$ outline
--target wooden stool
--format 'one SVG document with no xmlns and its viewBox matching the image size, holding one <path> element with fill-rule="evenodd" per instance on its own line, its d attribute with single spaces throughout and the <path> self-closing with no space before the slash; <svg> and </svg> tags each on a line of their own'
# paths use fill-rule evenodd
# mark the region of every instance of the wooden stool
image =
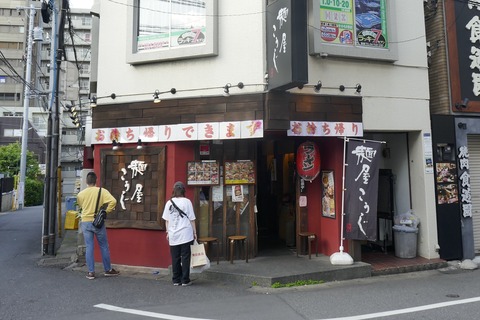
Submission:
<svg viewBox="0 0 480 320">
<path fill-rule="evenodd" d="M 228 238 L 230 245 L 230 263 L 234 264 L 233 263 L 234 245 L 237 241 L 239 241 L 243 242 L 244 246 L 245 255 L 246 263 L 248 263 L 248 241 L 246 236 L 229 236 Z"/>
<path fill-rule="evenodd" d="M 308 245 L 308 249 L 309 259 L 311 259 L 311 243 L 314 239 L 316 242 L 316 255 L 318 258 L 318 239 L 315 233 L 311 232 L 299 232 L 298 235 L 300 239 L 300 243 L 298 245 L 297 252 L 297 256 L 298 258 L 299 250 L 301 245 L 301 241 L 305 236 L 307 239 Z"/>
<path fill-rule="evenodd" d="M 217 251 L 217 264 L 219 264 L 219 245 L 218 238 L 212 237 L 205 237 L 201 238 L 198 238 L 198 242 L 200 243 L 204 243 L 207 256 L 208 256 L 208 253 L 211 241 L 216 243 Z"/>
</svg>

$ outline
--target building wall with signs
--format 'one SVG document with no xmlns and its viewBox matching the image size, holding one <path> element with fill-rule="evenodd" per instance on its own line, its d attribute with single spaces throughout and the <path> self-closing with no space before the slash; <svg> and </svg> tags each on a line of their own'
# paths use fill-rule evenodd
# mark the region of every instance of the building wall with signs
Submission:
<svg viewBox="0 0 480 320">
<path fill-rule="evenodd" d="M 478 36 L 478 30 L 480 15 L 480 6 L 475 2 L 445 1 L 425 1 L 425 9 L 431 97 L 430 108 L 432 115 L 432 127 L 438 127 L 433 137 L 434 144 L 436 172 L 436 199 L 439 233 L 440 256 L 446 259 L 462 259 L 473 258 L 480 250 L 480 237 L 476 212 L 480 201 L 475 195 L 478 184 L 477 163 L 479 159 L 477 138 L 480 131 L 480 122 L 478 117 L 480 112 L 479 85 L 480 66 L 478 62 L 480 43 Z M 450 172 L 448 182 L 443 182 L 445 172 Z M 471 147 L 474 152 L 470 153 Z"/>
<path fill-rule="evenodd" d="M 431 133 L 429 99 L 428 61 L 424 38 L 425 34 L 425 26 L 422 1 L 405 1 L 400 5 L 392 1 L 378 1 L 380 7 L 385 6 L 385 11 L 377 15 L 361 8 L 355 8 L 352 13 L 355 17 L 359 16 L 360 20 L 384 15 L 385 19 L 380 19 L 378 25 L 388 28 L 388 46 L 383 46 L 383 42 L 370 46 L 360 38 L 360 32 L 353 35 L 361 40 L 346 41 L 340 34 L 348 34 L 340 29 L 346 26 L 341 25 L 338 33 L 330 33 L 332 37 L 338 35 L 333 43 L 321 35 L 322 26 L 331 26 L 332 21 L 326 21 L 338 17 L 333 12 L 346 12 L 340 8 L 324 7 L 321 1 L 312 1 L 309 14 L 310 18 L 309 22 L 310 40 L 316 40 L 314 50 L 310 47 L 310 55 L 308 64 L 309 84 L 300 89 L 290 89 L 294 93 L 334 95 L 337 97 L 356 96 L 355 89 L 357 84 L 361 84 L 362 110 L 362 122 L 365 135 L 380 133 L 408 134 L 407 146 L 409 167 L 408 175 L 409 187 L 402 192 L 411 193 L 410 203 L 405 203 L 422 221 L 418 239 L 418 254 L 424 257 L 433 258 L 439 256 L 435 249 L 438 239 L 436 231 L 435 192 L 433 185 L 433 172 L 426 159 L 431 151 L 430 137 Z M 354 1 L 362 6 L 375 5 L 367 1 Z M 314 85 L 319 81 L 323 84 L 318 93 Z M 352 22 L 352 31 L 359 27 Z M 344 91 L 339 90 L 341 85 L 345 87 Z M 407 200 L 408 195 L 399 197 Z M 379 58 L 385 62 L 379 63 Z"/>
</svg>

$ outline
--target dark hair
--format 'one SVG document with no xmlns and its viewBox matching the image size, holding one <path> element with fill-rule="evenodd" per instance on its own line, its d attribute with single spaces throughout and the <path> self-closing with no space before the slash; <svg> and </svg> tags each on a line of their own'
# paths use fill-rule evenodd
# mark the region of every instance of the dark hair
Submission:
<svg viewBox="0 0 480 320">
<path fill-rule="evenodd" d="M 180 197 L 180 196 L 184 197 L 185 195 L 185 189 L 183 188 L 175 188 L 172 193 L 172 196 L 175 197 Z"/>
<path fill-rule="evenodd" d="M 172 196 L 175 197 L 185 196 L 185 187 L 183 183 L 179 181 L 178 181 L 174 184 L 173 193 L 172 191 Z"/>
<path fill-rule="evenodd" d="M 95 185 L 96 183 L 97 177 L 95 173 L 93 172 L 89 172 L 86 177 L 86 181 L 87 185 Z"/>
</svg>

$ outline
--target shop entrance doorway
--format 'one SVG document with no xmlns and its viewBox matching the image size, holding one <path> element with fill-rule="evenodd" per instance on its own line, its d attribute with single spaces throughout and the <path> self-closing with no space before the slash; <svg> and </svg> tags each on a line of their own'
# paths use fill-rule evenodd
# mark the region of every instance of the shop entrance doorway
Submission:
<svg viewBox="0 0 480 320">
<path fill-rule="evenodd" d="M 282 139 L 280 140 L 264 140 L 258 143 L 257 148 L 257 176 L 258 180 L 257 189 L 257 211 L 256 215 L 258 239 L 258 251 L 259 255 L 267 255 L 276 252 L 287 252 L 295 248 L 295 174 L 294 168 L 295 150 L 293 140 Z"/>
</svg>

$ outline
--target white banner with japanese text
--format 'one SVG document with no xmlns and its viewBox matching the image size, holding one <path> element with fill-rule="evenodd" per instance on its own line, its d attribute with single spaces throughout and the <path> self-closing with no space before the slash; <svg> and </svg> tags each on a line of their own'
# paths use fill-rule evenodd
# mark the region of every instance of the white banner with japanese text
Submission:
<svg viewBox="0 0 480 320">
<path fill-rule="evenodd" d="M 287 132 L 288 136 L 317 137 L 337 137 L 341 136 L 352 137 L 363 137 L 363 124 L 360 122 L 344 122 L 342 121 L 338 122 L 316 121 L 290 121 L 290 128 Z"/>
<path fill-rule="evenodd" d="M 204 123 L 196 123 L 178 124 L 151 126 L 108 128 L 96 128 L 92 129 L 93 133 L 91 139 L 91 144 L 109 144 L 115 141 L 119 143 L 136 143 L 140 138 L 142 142 L 164 142 L 185 141 L 208 140 L 248 139 L 253 138 L 262 138 L 264 133 L 263 129 L 263 120 L 248 120 L 246 121 L 214 122 Z"/>
</svg>

